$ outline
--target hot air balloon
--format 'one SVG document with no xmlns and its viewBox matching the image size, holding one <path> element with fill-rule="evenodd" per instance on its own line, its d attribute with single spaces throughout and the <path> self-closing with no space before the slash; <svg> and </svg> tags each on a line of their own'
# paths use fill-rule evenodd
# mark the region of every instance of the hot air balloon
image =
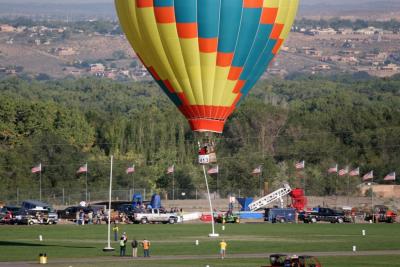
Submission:
<svg viewBox="0 0 400 267">
<path fill-rule="evenodd" d="M 265 71 L 270 62 L 278 52 L 290 30 L 298 7 L 298 0 L 114 0 L 122 28 L 138 57 L 162 89 L 188 120 L 193 131 L 221 133 L 228 117 L 249 92 Z"/>
</svg>

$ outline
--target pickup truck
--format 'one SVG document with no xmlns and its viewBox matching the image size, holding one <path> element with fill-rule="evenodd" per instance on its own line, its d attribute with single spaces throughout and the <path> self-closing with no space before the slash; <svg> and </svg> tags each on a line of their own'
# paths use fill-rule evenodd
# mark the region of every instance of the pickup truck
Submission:
<svg viewBox="0 0 400 267">
<path fill-rule="evenodd" d="M 133 219 L 134 223 L 139 223 L 143 224 L 152 223 L 168 223 L 173 224 L 177 222 L 178 222 L 178 217 L 176 213 L 168 213 L 163 211 L 159 209 L 150 209 L 152 210 L 147 210 L 147 212 L 139 212 L 135 213 Z"/>
<path fill-rule="evenodd" d="M 350 222 L 351 220 L 350 218 L 346 217 L 344 213 L 339 211 L 334 210 L 329 208 L 317 208 L 311 212 L 308 212 L 304 214 L 303 222 L 308 223 L 315 223 L 319 221 L 324 221 L 333 223 L 337 223 Z"/>
</svg>

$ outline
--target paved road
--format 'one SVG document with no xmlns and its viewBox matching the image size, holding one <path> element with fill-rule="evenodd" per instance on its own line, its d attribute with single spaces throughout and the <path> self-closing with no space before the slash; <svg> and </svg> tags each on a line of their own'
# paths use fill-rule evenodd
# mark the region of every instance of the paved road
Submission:
<svg viewBox="0 0 400 267">
<path fill-rule="evenodd" d="M 281 253 L 292 255 L 294 254 L 299 255 L 311 255 L 319 257 L 328 256 L 328 257 L 337 256 L 377 256 L 396 255 L 400 255 L 400 250 L 379 250 L 377 251 L 359 251 L 355 252 L 349 251 L 316 252 L 301 252 Z M 111 256 L 109 257 L 90 258 L 68 259 L 60 259 L 50 260 L 48 264 L 57 265 L 83 263 L 109 262 L 128 261 L 132 261 L 132 257 L 127 257 L 121 258 L 117 256 Z M 178 256 L 155 256 L 148 258 L 139 257 L 134 261 L 144 261 L 177 260 L 183 260 L 188 259 L 192 260 L 203 259 L 216 259 L 220 257 L 217 255 L 182 255 Z M 30 267 L 37 264 L 37 262 L 29 261 L 23 262 L 1 262 L 0 267 Z M 264 254 L 236 254 L 228 255 L 227 258 L 235 259 L 238 258 L 261 258 L 268 259 L 270 254 Z"/>
</svg>

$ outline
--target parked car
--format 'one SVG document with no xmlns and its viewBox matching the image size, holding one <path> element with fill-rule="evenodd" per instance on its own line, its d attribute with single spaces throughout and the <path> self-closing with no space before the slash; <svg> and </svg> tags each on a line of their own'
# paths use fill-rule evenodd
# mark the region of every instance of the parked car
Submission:
<svg viewBox="0 0 400 267">
<path fill-rule="evenodd" d="M 177 222 L 178 222 L 178 217 L 176 213 L 168 213 L 162 210 L 158 209 L 150 209 L 152 210 L 147 210 L 147 212 L 135 213 L 134 216 L 134 222 L 136 223 L 140 223 L 144 224 L 149 223 L 168 223 L 173 224 Z"/>
<path fill-rule="evenodd" d="M 0 209 L 0 224 L 11 224 L 15 216 L 21 208 L 16 206 L 4 206 L 4 207 Z"/>
<path fill-rule="evenodd" d="M 231 212 L 228 212 L 224 213 L 214 214 L 214 221 L 217 223 L 239 223 L 240 221 L 239 217 L 238 215 Z"/>
<path fill-rule="evenodd" d="M 51 205 L 48 204 L 44 202 L 35 200 L 26 200 L 22 202 L 21 207 L 23 209 L 28 210 L 37 209 L 50 210 L 52 209 Z"/>
<path fill-rule="evenodd" d="M 59 223 L 58 222 L 58 215 L 54 211 L 46 209 L 38 208 L 36 208 L 28 210 L 22 208 L 12 221 L 13 224 L 24 224 L 28 225 L 39 224 L 45 224 L 50 225 Z"/>
<path fill-rule="evenodd" d="M 294 222 L 295 220 L 296 213 L 296 209 L 292 208 L 268 208 L 266 209 L 265 210 L 264 217 L 264 221 L 268 221 L 272 223 L 277 223 L 277 222 L 281 223 L 290 222 Z"/>
<path fill-rule="evenodd" d="M 318 207 L 311 211 L 304 214 L 303 221 L 306 223 L 315 223 L 321 221 L 336 223 L 351 222 L 351 218 L 347 217 L 344 212 L 340 211 L 338 211 L 328 208 L 324 208 Z"/>
<path fill-rule="evenodd" d="M 60 210 L 57 212 L 60 219 L 75 221 L 76 219 L 76 213 L 80 211 L 81 209 L 86 215 L 90 210 L 90 209 L 86 207 L 76 206 L 71 206 L 64 209 L 65 210 Z"/>
<path fill-rule="evenodd" d="M 367 213 L 364 218 L 365 221 L 381 222 L 392 223 L 396 221 L 397 214 L 386 206 L 382 205 L 375 205 L 373 211 L 374 212 Z"/>
</svg>

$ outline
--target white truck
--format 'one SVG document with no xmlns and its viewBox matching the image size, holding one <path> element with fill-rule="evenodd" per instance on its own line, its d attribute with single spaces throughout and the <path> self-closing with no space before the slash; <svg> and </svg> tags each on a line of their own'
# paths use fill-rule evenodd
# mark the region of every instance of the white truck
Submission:
<svg viewBox="0 0 400 267">
<path fill-rule="evenodd" d="M 170 213 L 162 211 L 158 209 L 152 209 L 145 212 L 143 212 L 135 213 L 133 219 L 134 223 L 139 223 L 143 224 L 152 223 L 168 223 L 173 224 L 178 222 L 178 215 L 175 213 Z"/>
</svg>

